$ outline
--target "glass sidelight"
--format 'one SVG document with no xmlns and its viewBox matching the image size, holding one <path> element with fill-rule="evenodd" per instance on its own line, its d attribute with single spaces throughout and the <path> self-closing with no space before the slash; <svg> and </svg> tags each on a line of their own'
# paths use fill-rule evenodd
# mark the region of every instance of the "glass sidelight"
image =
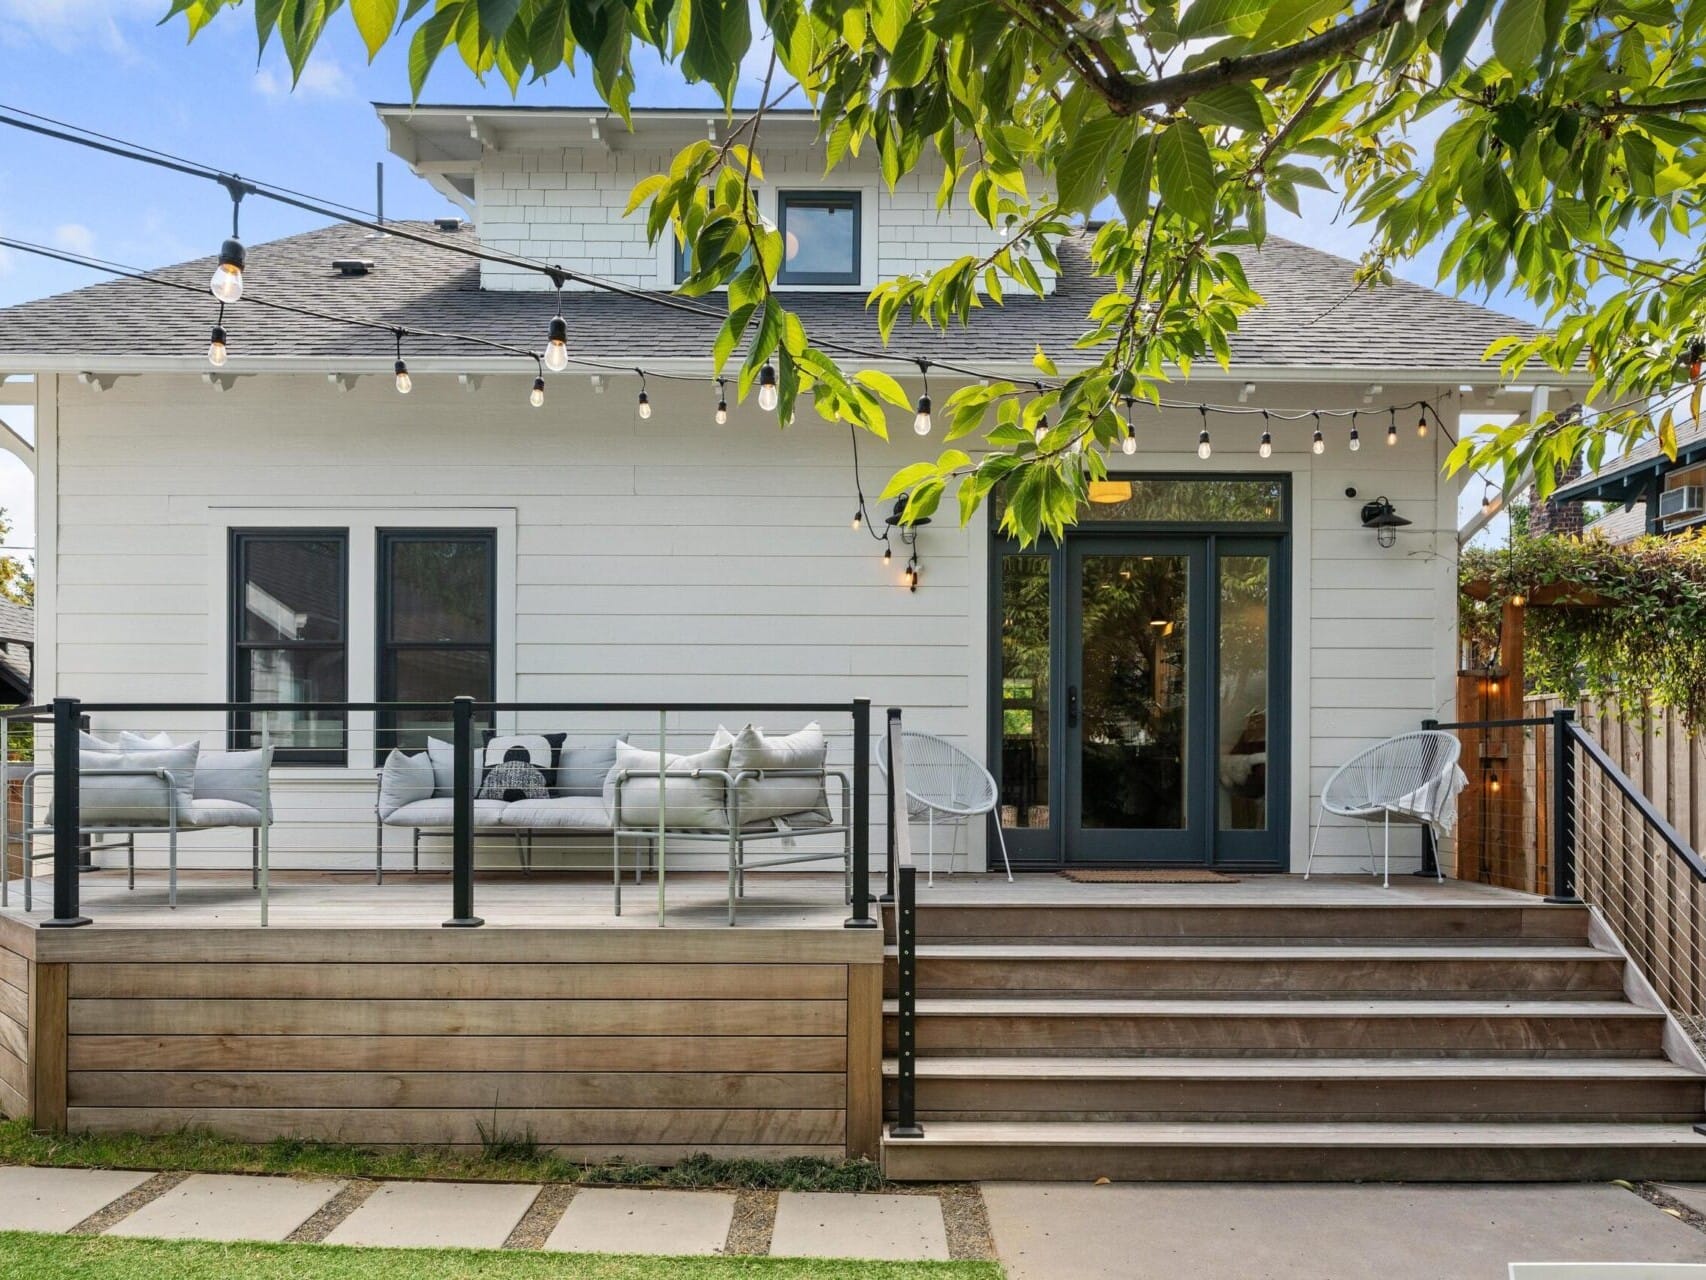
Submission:
<svg viewBox="0 0 1706 1280">
<path fill-rule="evenodd" d="M 1053 816 L 1052 703 L 1054 560 L 1044 554 L 1013 554 L 1002 557 L 999 632 L 999 727 L 1001 792 L 998 813 L 1015 857 L 1049 857 L 1050 830 Z"/>
</svg>

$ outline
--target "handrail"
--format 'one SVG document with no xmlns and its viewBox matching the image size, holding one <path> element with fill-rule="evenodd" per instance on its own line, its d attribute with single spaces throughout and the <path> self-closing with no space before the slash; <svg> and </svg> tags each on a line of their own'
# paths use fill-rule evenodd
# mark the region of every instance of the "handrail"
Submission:
<svg viewBox="0 0 1706 1280">
<path fill-rule="evenodd" d="M 1706 863 L 1640 789 L 1614 761 L 1592 735 L 1572 723 L 1568 729 L 1568 733 L 1620 792 L 1635 808 L 1642 818 L 1689 868 L 1696 880 L 1706 881 Z"/>
<path fill-rule="evenodd" d="M 924 1132 L 916 1117 L 916 1020 L 917 950 L 916 871 L 912 858 L 905 781 L 904 743 L 900 708 L 889 708 L 887 715 L 888 836 L 891 851 L 890 864 L 895 873 L 895 920 L 897 964 L 897 1117 L 888 1134 L 893 1139 L 923 1138 Z"/>
<path fill-rule="evenodd" d="M 1430 719 L 1422 721 L 1423 729 L 1442 731 L 1457 731 L 1467 729 L 1481 729 L 1547 726 L 1552 723 L 1552 717 L 1536 717 L 1472 720 L 1453 722 L 1440 722 Z"/>
</svg>

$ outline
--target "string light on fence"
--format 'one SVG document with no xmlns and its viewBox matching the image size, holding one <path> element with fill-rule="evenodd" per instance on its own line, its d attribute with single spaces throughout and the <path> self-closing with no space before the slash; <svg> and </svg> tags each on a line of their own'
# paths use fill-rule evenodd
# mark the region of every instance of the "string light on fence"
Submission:
<svg viewBox="0 0 1706 1280">
<path fill-rule="evenodd" d="M 716 380 L 718 392 L 718 399 L 714 415 L 714 420 L 717 426 L 727 425 L 728 417 L 728 407 L 726 399 L 726 379 L 719 376 Z"/>
<path fill-rule="evenodd" d="M 640 420 L 649 420 L 652 415 L 652 409 L 646 387 L 646 373 L 642 370 L 636 370 L 641 380 L 641 386 L 637 398 L 637 415 Z"/>
<path fill-rule="evenodd" d="M 1199 412 L 1201 416 L 1201 427 L 1196 451 L 1199 459 L 1208 460 L 1212 454 L 1212 446 L 1208 422 L 1208 410 L 1206 405 L 1199 405 Z"/>
<path fill-rule="evenodd" d="M 1262 412 L 1263 420 L 1263 426 L 1258 447 L 1258 453 L 1261 458 L 1266 459 L 1271 458 L 1273 451 L 1272 439 L 1268 412 L 1264 408 Z"/>
<path fill-rule="evenodd" d="M 394 364 L 394 382 L 397 393 L 407 395 L 412 391 L 413 385 L 406 363 L 402 355 L 402 342 L 405 331 L 399 328 L 394 331 L 396 350 L 396 358 Z"/>
<path fill-rule="evenodd" d="M 766 363 L 760 368 L 759 379 L 758 402 L 761 409 L 767 412 L 773 412 L 777 409 L 779 398 L 776 370 L 772 364 Z"/>
<path fill-rule="evenodd" d="M 1312 453 L 1317 456 L 1323 455 L 1326 447 L 1320 420 L 1320 414 L 1318 410 L 1313 413 L 1314 425 L 1311 447 Z"/>
<path fill-rule="evenodd" d="M 932 429 L 932 403 L 929 391 L 928 375 L 929 361 L 921 357 L 917 363 L 923 382 L 923 391 L 918 400 L 913 427 L 915 434 L 921 437 L 929 435 Z"/>
</svg>

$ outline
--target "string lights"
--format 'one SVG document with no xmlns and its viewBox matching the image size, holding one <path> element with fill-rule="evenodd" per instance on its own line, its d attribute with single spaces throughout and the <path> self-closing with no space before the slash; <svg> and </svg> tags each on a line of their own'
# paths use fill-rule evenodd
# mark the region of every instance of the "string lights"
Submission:
<svg viewBox="0 0 1706 1280">
<path fill-rule="evenodd" d="M 779 398 L 776 370 L 772 364 L 766 363 L 760 368 L 758 399 L 759 407 L 765 412 L 773 412 L 777 409 Z"/>
<path fill-rule="evenodd" d="M 1126 430 L 1121 442 L 1122 453 L 1127 456 L 1135 456 L 1137 445 L 1135 427 L 1132 420 L 1133 397 L 1128 395 L 1123 397 L 1123 404 Z"/>
<path fill-rule="evenodd" d="M 929 392 L 928 371 L 930 362 L 924 358 L 919 358 L 917 363 L 923 383 L 923 390 L 917 402 L 917 409 L 913 425 L 915 433 L 921 437 L 929 435 L 932 429 L 932 404 Z"/>
<path fill-rule="evenodd" d="M 531 406 L 535 408 L 542 408 L 545 402 L 545 393 L 544 366 L 542 358 L 538 365 L 538 371 L 532 387 L 529 398 Z"/>
<path fill-rule="evenodd" d="M 646 375 L 643 370 L 635 369 L 641 383 L 637 398 L 637 415 L 640 420 L 649 420 L 652 415 L 652 408 L 646 386 Z"/>
<path fill-rule="evenodd" d="M 1326 446 L 1321 424 L 1319 411 L 1313 412 L 1314 424 L 1311 446 L 1311 450 L 1314 455 L 1319 456 L 1324 454 Z"/>
<path fill-rule="evenodd" d="M 1396 409 L 1389 409 L 1389 423 L 1386 438 L 1387 447 L 1395 447 L 1398 443 L 1398 430 L 1396 424 Z"/>
<path fill-rule="evenodd" d="M 726 378 L 720 376 L 715 379 L 718 391 L 718 399 L 714 415 L 714 420 L 717 426 L 727 425 L 728 417 L 728 407 L 726 397 Z"/>
<path fill-rule="evenodd" d="M 242 199 L 247 190 L 246 185 L 233 176 L 223 182 L 232 199 L 232 233 L 221 245 L 216 266 L 210 282 L 210 291 L 223 306 L 238 301 L 242 296 L 244 284 L 243 273 L 246 261 L 246 253 L 239 237 L 239 217 Z"/>
<path fill-rule="evenodd" d="M 218 317 L 211 330 L 208 351 L 208 361 L 215 367 L 225 366 L 228 357 L 227 344 L 227 333 L 223 326 L 225 304 L 221 302 Z"/>
<path fill-rule="evenodd" d="M 394 382 L 397 393 L 407 395 L 412 391 L 413 382 L 402 354 L 402 343 L 406 331 L 400 327 L 394 330 L 396 348 L 396 357 L 394 365 Z"/>
<path fill-rule="evenodd" d="M 1356 452 L 1360 450 L 1360 437 L 1357 424 L 1358 414 L 1357 410 L 1351 410 L 1348 447 L 1351 452 Z"/>
<path fill-rule="evenodd" d="M 1261 458 L 1265 459 L 1272 458 L 1273 448 L 1269 415 L 1264 408 L 1263 413 L 1263 426 L 1258 447 L 1258 453 Z"/>
<path fill-rule="evenodd" d="M 1199 459 L 1207 461 L 1212 456 L 1212 446 L 1208 422 L 1208 409 L 1206 405 L 1198 405 L 1201 416 L 1201 425 L 1196 452 Z"/>
</svg>

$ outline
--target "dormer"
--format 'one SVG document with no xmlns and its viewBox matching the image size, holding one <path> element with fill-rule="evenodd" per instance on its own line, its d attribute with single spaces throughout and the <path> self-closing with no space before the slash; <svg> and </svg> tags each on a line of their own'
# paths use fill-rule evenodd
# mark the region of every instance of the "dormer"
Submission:
<svg viewBox="0 0 1706 1280">
<path fill-rule="evenodd" d="M 632 127 L 603 109 L 380 105 L 376 107 L 394 154 L 467 213 L 483 246 L 576 270 L 630 288 L 670 290 L 682 279 L 683 265 L 672 236 L 655 246 L 646 243 L 644 208 L 624 216 L 633 185 L 649 174 L 665 170 L 678 150 L 699 138 L 722 142 L 731 125 L 715 112 L 687 109 L 635 110 Z M 987 226 L 960 194 L 945 210 L 935 206 L 943 171 L 931 152 L 889 192 L 879 173 L 874 146 L 825 175 L 825 152 L 810 112 L 771 111 L 763 120 L 757 152 L 766 178 L 758 191 L 762 211 L 785 235 L 786 253 L 778 290 L 865 293 L 885 279 L 935 269 L 968 253 L 986 254 L 1001 246 L 1003 235 Z M 550 289 L 550 281 L 535 272 L 486 262 L 481 269 L 482 287 L 495 290 Z M 1032 256 L 1047 288 L 1053 275 Z"/>
</svg>

